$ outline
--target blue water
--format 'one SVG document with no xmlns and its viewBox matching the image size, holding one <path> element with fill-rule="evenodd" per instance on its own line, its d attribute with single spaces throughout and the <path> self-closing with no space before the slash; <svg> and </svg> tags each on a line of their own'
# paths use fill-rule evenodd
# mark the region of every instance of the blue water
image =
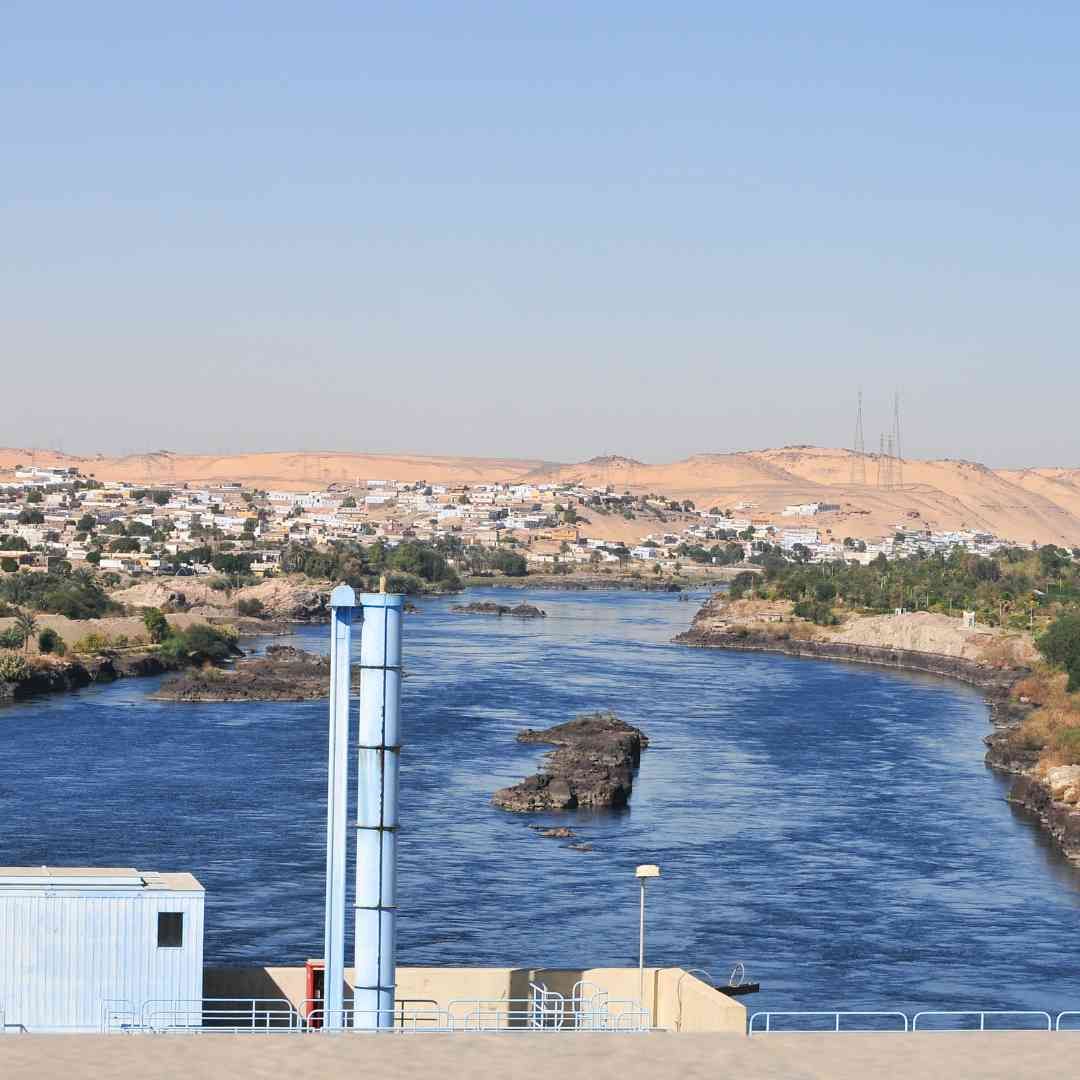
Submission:
<svg viewBox="0 0 1080 1080">
<path fill-rule="evenodd" d="M 593 966 L 637 963 L 637 863 L 656 861 L 664 872 L 649 894 L 649 961 L 705 968 L 724 981 L 738 959 L 765 990 L 747 1001 L 755 1008 L 1074 1008 L 1080 1005 L 1080 975 L 1068 945 L 1080 914 L 1080 876 L 1050 848 L 1034 825 L 1003 802 L 1008 785 L 981 764 L 988 711 L 977 693 L 956 683 L 850 665 L 671 646 L 697 608 L 664 594 L 574 594 L 484 590 L 485 599 L 539 602 L 550 618 L 533 621 L 450 614 L 450 601 L 427 600 L 406 620 L 405 751 L 403 755 L 399 962 L 406 964 Z M 12 706 L 0 712 L 0 864 L 96 864 L 193 871 L 207 888 L 207 964 L 296 963 L 321 954 L 324 866 L 326 703 L 179 705 L 149 701 L 158 681 L 146 678 Z M 513 740 L 520 727 L 548 725 L 596 708 L 611 708 L 650 735 L 628 812 L 563 816 L 594 849 L 586 854 L 537 836 L 524 819 L 490 807 L 490 792 L 533 771 L 540 753 Z M 287 640 L 322 649 L 327 629 L 315 626 Z"/>
</svg>

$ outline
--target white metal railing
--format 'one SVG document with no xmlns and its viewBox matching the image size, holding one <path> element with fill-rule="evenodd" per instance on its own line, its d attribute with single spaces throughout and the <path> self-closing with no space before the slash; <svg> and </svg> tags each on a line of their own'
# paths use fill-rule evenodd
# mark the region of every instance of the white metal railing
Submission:
<svg viewBox="0 0 1080 1080">
<path fill-rule="evenodd" d="M 909 1022 L 905 1013 L 891 1010 L 843 1010 L 841 1011 L 768 1011 L 756 1012 L 751 1015 L 748 1026 L 748 1034 L 773 1032 L 772 1021 L 773 1017 L 807 1019 L 812 1018 L 819 1019 L 830 1018 L 833 1026 L 829 1028 L 821 1026 L 795 1029 L 801 1031 L 830 1031 L 835 1032 L 859 1030 L 882 1031 L 880 1027 L 869 1028 L 864 1024 L 868 1018 L 877 1018 L 892 1021 L 899 1021 L 902 1026 L 887 1028 L 883 1031 L 904 1032 L 909 1031 Z M 859 1022 L 863 1023 L 863 1027 L 843 1026 L 843 1018 L 859 1018 Z M 764 1026 L 755 1028 L 755 1022 L 764 1017 Z M 784 1031 L 789 1032 L 793 1029 L 785 1027 Z"/>
<path fill-rule="evenodd" d="M 140 1015 L 133 1003 L 125 999 L 106 999 L 102 1005 L 102 1017 L 101 1030 L 106 1033 L 115 1032 L 132 1032 L 138 1028 L 140 1023 Z"/>
<path fill-rule="evenodd" d="M 956 1010 L 950 1011 L 929 1010 L 916 1013 L 912 1020 L 912 1030 L 970 1030 L 970 1028 L 919 1028 L 920 1018 L 973 1017 L 979 1017 L 978 1031 L 986 1031 L 986 1017 L 1032 1017 L 1039 1018 L 1038 1030 L 1043 1030 L 1043 1020 L 1045 1024 L 1045 1030 L 1051 1031 L 1053 1027 L 1051 1015 L 1045 1011 L 1035 1010 Z"/>
<path fill-rule="evenodd" d="M 295 1007 L 285 998 L 203 998 L 184 1000 L 154 1000 L 145 1002 L 140 1012 L 139 1028 L 144 1031 L 241 1033 L 292 1030 L 300 1030 L 300 1017 Z"/>
<path fill-rule="evenodd" d="M 873 1031 L 888 1033 L 978 1030 L 1043 1030 L 1047 1031 L 1076 1030 L 1061 1023 L 1067 1018 L 1080 1018 L 1080 1011 L 1064 1011 L 1057 1014 L 1056 1021 L 1050 1013 L 1040 1010 L 925 1010 L 915 1013 L 910 1019 L 906 1013 L 896 1010 L 758 1011 L 749 1016 L 748 1035 L 783 1032 L 792 1033 Z M 797 1022 L 797 1026 L 773 1026 L 773 1017 Z M 931 1022 L 958 1020 L 962 1018 L 972 1021 L 965 1024 L 950 1023 L 945 1027 Z M 883 1021 L 894 1026 L 881 1027 L 872 1020 Z M 1008 1021 L 1028 1021 L 1017 1024 Z"/>
</svg>

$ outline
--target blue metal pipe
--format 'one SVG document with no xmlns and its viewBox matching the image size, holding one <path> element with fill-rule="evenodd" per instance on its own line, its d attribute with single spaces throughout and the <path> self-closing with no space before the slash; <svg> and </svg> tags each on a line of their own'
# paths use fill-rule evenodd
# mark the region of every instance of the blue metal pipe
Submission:
<svg viewBox="0 0 1080 1080">
<path fill-rule="evenodd" d="M 353 588 L 341 584 L 331 592 L 331 625 L 327 832 L 326 899 L 324 946 L 324 1027 L 339 1028 L 343 1026 L 344 945 L 345 919 L 348 776 L 348 740 L 351 682 L 351 627 L 356 598 Z"/>
<path fill-rule="evenodd" d="M 361 668 L 359 723 L 356 865 L 354 1027 L 362 1028 L 393 1027 L 395 990 L 396 892 L 400 725 L 401 649 L 403 596 L 379 593 L 362 595 L 363 619 L 360 656 Z"/>
</svg>

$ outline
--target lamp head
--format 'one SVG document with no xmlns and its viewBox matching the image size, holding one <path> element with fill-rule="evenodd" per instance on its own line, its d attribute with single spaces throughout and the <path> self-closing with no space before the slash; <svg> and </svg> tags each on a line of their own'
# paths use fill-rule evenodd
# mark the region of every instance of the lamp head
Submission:
<svg viewBox="0 0 1080 1080">
<path fill-rule="evenodd" d="M 660 866 L 653 864 L 643 864 L 637 866 L 635 872 L 635 876 L 640 879 L 653 878 L 657 878 L 661 876 Z"/>
</svg>

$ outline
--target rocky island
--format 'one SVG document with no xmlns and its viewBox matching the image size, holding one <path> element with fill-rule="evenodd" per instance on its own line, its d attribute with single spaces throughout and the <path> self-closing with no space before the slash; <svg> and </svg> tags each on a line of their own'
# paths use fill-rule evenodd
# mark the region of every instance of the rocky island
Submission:
<svg viewBox="0 0 1080 1080">
<path fill-rule="evenodd" d="M 190 670 L 165 678 L 154 699 L 183 702 L 280 701 L 298 701 L 315 700 L 327 697 L 329 692 L 330 659 L 291 646 L 270 645 L 264 656 L 240 660 L 233 667 L 225 668 L 210 666 Z M 358 682 L 354 673 L 354 688 Z"/>
<path fill-rule="evenodd" d="M 546 617 L 546 612 L 538 607 L 524 602 L 514 606 L 505 605 L 490 601 L 475 601 L 465 604 L 453 605 L 450 610 L 455 613 L 462 614 L 491 614 L 499 616 L 508 615 L 521 618 L 541 618 Z"/>
<path fill-rule="evenodd" d="M 543 730 L 526 729 L 517 735 L 518 742 L 555 746 L 545 757 L 545 766 L 541 771 L 512 786 L 495 791 L 493 804 L 508 811 L 521 813 L 581 808 L 617 808 L 625 805 L 631 794 L 634 770 L 638 767 L 642 750 L 648 746 L 648 737 L 639 729 L 626 723 L 610 712 L 581 716 L 568 722 Z"/>
</svg>

